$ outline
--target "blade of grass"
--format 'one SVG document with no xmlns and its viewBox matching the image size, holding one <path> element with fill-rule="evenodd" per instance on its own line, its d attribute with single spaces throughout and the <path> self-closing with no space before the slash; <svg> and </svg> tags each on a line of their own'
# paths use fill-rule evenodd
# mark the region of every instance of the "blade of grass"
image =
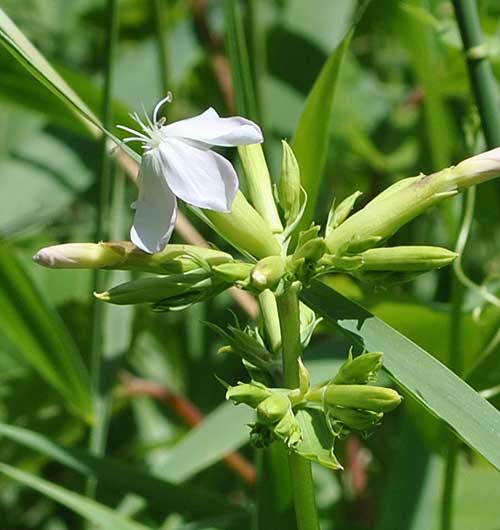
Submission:
<svg viewBox="0 0 500 530">
<path fill-rule="evenodd" d="M 46 496 L 67 507 L 98 527 L 103 530 L 107 529 L 120 530 L 154 530 L 150 527 L 147 527 L 143 525 L 121 517 L 108 507 L 77 494 L 43 479 L 39 478 L 32 474 L 16 469 L 4 463 L 0 463 L 0 472 L 14 480 L 37 491 Z"/>
<path fill-rule="evenodd" d="M 91 375 L 92 389 L 95 406 L 96 416 L 90 432 L 89 448 L 92 453 L 99 456 L 105 453 L 110 411 L 109 394 L 111 387 L 107 374 L 102 371 L 104 334 L 106 328 L 107 306 L 94 297 L 92 302 L 91 345 Z M 107 0 L 107 28 L 104 87 L 103 93 L 102 122 L 104 129 L 109 130 L 112 122 L 112 107 L 113 65 L 118 37 L 118 0 Z M 108 226 L 111 177 L 111 160 L 108 153 L 107 143 L 108 139 L 106 135 L 102 135 L 100 147 L 100 165 L 97 177 L 98 189 L 98 199 L 94 241 L 105 241 L 108 237 Z M 93 292 L 101 292 L 105 290 L 107 271 L 94 270 Z M 90 479 L 87 484 L 87 494 L 91 497 L 95 496 L 97 484 L 94 479 Z"/>
<path fill-rule="evenodd" d="M 0 242 L 0 329 L 10 340 L 16 349 L 41 376 L 59 392 L 72 411 L 89 421 L 93 415 L 88 375 L 76 346 L 64 325 L 55 311 L 44 298 L 16 258 L 12 247 L 7 242 Z"/>
<path fill-rule="evenodd" d="M 175 512 L 194 517 L 207 517 L 224 513 L 233 508 L 226 500 L 208 491 L 194 487 L 174 484 L 146 472 L 122 461 L 105 457 L 97 457 L 81 449 L 65 447 L 44 436 L 30 430 L 0 423 L 0 435 L 12 441 L 39 453 L 85 476 L 96 478 L 109 490 L 122 494 L 133 493 L 144 498 L 154 506 L 158 513 Z"/>
<path fill-rule="evenodd" d="M 500 468 L 500 412 L 485 400 L 466 383 L 431 355 L 361 306 L 353 302 L 319 281 L 313 281 L 310 287 L 303 291 L 302 298 L 311 308 L 328 318 L 354 341 L 370 351 L 380 351 L 384 353 L 384 367 L 391 377 L 423 407 L 436 417 L 443 421 L 468 445 L 480 454 L 499 470 Z"/>
</svg>

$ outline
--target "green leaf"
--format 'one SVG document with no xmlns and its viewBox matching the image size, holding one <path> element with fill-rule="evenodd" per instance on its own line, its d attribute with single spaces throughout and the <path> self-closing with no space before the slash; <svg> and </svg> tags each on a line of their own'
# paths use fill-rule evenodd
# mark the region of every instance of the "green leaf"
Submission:
<svg viewBox="0 0 500 530">
<path fill-rule="evenodd" d="M 54 309 L 49 306 L 15 257 L 14 251 L 5 241 L 0 243 L 0 329 L 9 339 L 18 351 L 39 374 L 60 393 L 69 406 L 78 414 L 88 420 L 92 417 L 92 408 L 89 387 L 88 375 L 78 351 L 70 335 Z"/>
<path fill-rule="evenodd" d="M 340 67 L 351 40 L 353 31 L 350 31 L 343 39 L 325 63 L 308 97 L 291 145 L 299 164 L 302 184 L 307 194 L 307 204 L 298 231 L 309 226 L 312 220 L 321 184 L 321 179 L 327 159 L 328 148 L 330 143 L 330 136 L 334 96 Z"/>
<path fill-rule="evenodd" d="M 365 309 L 318 281 L 314 281 L 303 293 L 302 298 L 311 308 L 328 318 L 355 341 L 369 351 L 380 351 L 384 353 L 384 368 L 399 385 L 432 414 L 441 419 L 468 445 L 479 453 L 500 470 L 500 414 L 494 407 L 481 397 L 466 383 L 428 353 Z"/>
<path fill-rule="evenodd" d="M 199 517 L 206 517 L 227 512 L 233 507 L 227 502 L 211 492 L 192 487 L 173 484 L 123 462 L 106 457 L 97 457 L 81 449 L 63 447 L 50 439 L 32 431 L 25 429 L 0 423 L 0 434 L 16 443 L 38 452 L 86 476 L 98 479 L 99 483 L 108 489 L 122 494 L 133 493 L 144 498 L 157 508 L 161 513 L 174 512 Z"/>
<path fill-rule="evenodd" d="M 303 439 L 298 446 L 294 449 L 297 453 L 305 458 L 313 461 L 333 470 L 341 469 L 342 467 L 336 458 L 333 452 L 333 446 L 334 438 L 326 423 L 324 414 L 321 410 L 306 409 L 302 409 L 297 411 L 295 415 L 303 435 Z"/>
<path fill-rule="evenodd" d="M 80 98 L 46 60 L 2 9 L 0 7 L 0 43 L 4 45 L 9 53 L 10 53 L 42 84 L 74 110 L 78 118 L 85 117 L 85 125 L 96 132 L 92 124 L 99 129 L 103 129 L 99 121 L 96 117 Z"/>
<path fill-rule="evenodd" d="M 14 468 L 4 463 L 0 463 L 0 472 L 21 483 L 60 503 L 94 524 L 103 530 L 152 530 L 151 527 L 147 527 L 141 524 L 123 518 L 115 513 L 109 508 L 95 501 L 91 500 L 29 473 Z"/>
<path fill-rule="evenodd" d="M 246 406 L 235 407 L 231 402 L 225 402 L 214 411 L 205 417 L 204 421 L 188 433 L 170 452 L 165 467 L 157 470 L 157 475 L 173 482 L 185 481 L 197 473 L 222 459 L 226 455 L 239 447 L 249 440 L 249 431 L 248 424 L 254 420 L 254 411 Z"/>
</svg>

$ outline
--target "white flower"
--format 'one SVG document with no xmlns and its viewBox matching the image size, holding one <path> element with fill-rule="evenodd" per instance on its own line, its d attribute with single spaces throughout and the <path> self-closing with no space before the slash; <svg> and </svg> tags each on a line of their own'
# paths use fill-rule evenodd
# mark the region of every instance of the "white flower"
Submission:
<svg viewBox="0 0 500 530">
<path fill-rule="evenodd" d="M 152 253 L 161 251 L 169 240 L 175 224 L 177 210 L 176 197 L 197 207 L 228 213 L 238 190 L 238 177 L 231 163 L 220 155 L 210 150 L 212 146 L 232 146 L 261 143 L 263 138 L 260 128 L 254 123 L 241 117 L 221 118 L 212 107 L 195 117 L 165 125 L 165 118 L 157 120 L 158 111 L 163 104 L 172 100 L 170 92 L 154 109 L 152 122 L 146 115 L 146 124 L 135 114 L 131 115 L 141 128 L 142 133 L 123 126 L 117 126 L 135 135 L 123 141 L 140 141 L 145 151 L 142 157 L 138 181 L 139 197 L 133 206 L 136 211 L 130 235 L 133 243 L 145 252 Z"/>
</svg>

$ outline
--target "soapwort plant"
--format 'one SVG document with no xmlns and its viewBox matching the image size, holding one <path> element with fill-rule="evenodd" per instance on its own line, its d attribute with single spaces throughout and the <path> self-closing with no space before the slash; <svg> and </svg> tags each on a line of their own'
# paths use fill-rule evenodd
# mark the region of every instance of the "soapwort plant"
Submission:
<svg viewBox="0 0 500 530">
<path fill-rule="evenodd" d="M 435 173 L 401 179 L 354 212 L 360 191 L 333 205 L 325 222 L 299 229 L 308 198 L 301 184 L 300 168 L 291 147 L 283 141 L 281 173 L 274 191 L 262 147 L 263 136 L 257 124 L 240 117 L 222 118 L 212 109 L 190 119 L 169 124 L 157 116 L 160 106 L 171 98 L 167 96 L 154 109 L 152 120 L 133 115 L 141 131 L 124 128 L 134 135 L 124 141 L 141 141 L 143 149 L 139 179 L 139 196 L 130 241 L 119 241 L 66 244 L 43 248 L 33 257 L 36 262 L 47 267 L 134 270 L 150 274 L 94 294 L 101 302 L 111 304 L 149 304 L 154 312 L 177 311 L 213 297 L 233 286 L 255 295 L 264 315 L 261 327 L 241 325 L 238 321 L 224 329 L 208 322 L 228 343 L 221 350 L 239 356 L 248 374 L 247 381 L 220 381 L 227 387 L 226 397 L 235 404 L 249 407 L 255 410 L 255 421 L 248 427 L 251 440 L 257 449 L 280 443 L 287 450 L 298 528 L 302 530 L 319 528 L 310 465 L 311 461 L 342 473 L 342 464 L 335 455 L 335 442 L 352 431 L 369 435 L 403 399 L 397 390 L 377 384 L 377 375 L 384 363 L 384 352 L 365 351 L 355 356 L 350 350 L 337 373 L 326 374 L 322 384 L 312 385 L 305 361 L 308 343 L 320 319 L 299 297 L 312 280 L 331 274 L 346 274 L 379 288 L 410 280 L 423 273 L 451 264 L 458 255 L 447 248 L 428 246 L 389 246 L 388 241 L 401 227 L 430 208 L 476 184 L 500 175 L 500 148 L 493 149 Z M 197 214 L 235 249 L 231 253 L 217 249 L 168 243 L 176 216 L 176 197 L 187 203 Z M 239 191 L 237 173 L 229 161 L 210 149 L 214 146 L 238 146 L 250 196 Z"/>
</svg>

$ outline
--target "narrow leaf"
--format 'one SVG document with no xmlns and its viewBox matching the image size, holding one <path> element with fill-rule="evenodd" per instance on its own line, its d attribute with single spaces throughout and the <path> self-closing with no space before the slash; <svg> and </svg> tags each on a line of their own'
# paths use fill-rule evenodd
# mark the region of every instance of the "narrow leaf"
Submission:
<svg viewBox="0 0 500 530">
<path fill-rule="evenodd" d="M 32 474 L 17 469 L 0 462 L 0 472 L 22 484 L 34 489 L 44 495 L 58 502 L 77 513 L 103 530 L 152 530 L 151 528 L 123 518 L 115 513 L 109 508 L 101 504 L 77 494 L 43 479 L 39 478 Z"/>
<path fill-rule="evenodd" d="M 18 351 L 39 374 L 62 395 L 64 399 L 75 412 L 88 420 L 92 415 L 92 410 L 88 376 L 77 348 L 67 330 L 54 309 L 49 306 L 15 257 L 13 249 L 5 242 L 0 243 L 0 329 L 9 339 Z"/>
<path fill-rule="evenodd" d="M 384 353 L 384 368 L 395 381 L 419 403 L 435 416 L 443 420 L 468 445 L 500 470 L 500 413 L 467 384 L 431 355 L 361 306 L 351 301 L 319 281 L 314 281 L 303 293 L 302 299 L 313 309 L 328 318 L 350 337 L 369 351 L 380 351 Z"/>
<path fill-rule="evenodd" d="M 231 509 L 231 505 L 217 496 L 207 491 L 193 487 L 173 484 L 123 462 L 105 457 L 96 457 L 81 449 L 64 447 L 46 437 L 26 429 L 0 423 L 0 435 L 5 437 L 16 443 L 38 452 L 86 476 L 98 479 L 99 483 L 113 491 L 124 494 L 133 493 L 144 498 L 163 513 L 168 512 L 174 512 L 199 517 L 205 517 L 222 514 Z"/>
</svg>

